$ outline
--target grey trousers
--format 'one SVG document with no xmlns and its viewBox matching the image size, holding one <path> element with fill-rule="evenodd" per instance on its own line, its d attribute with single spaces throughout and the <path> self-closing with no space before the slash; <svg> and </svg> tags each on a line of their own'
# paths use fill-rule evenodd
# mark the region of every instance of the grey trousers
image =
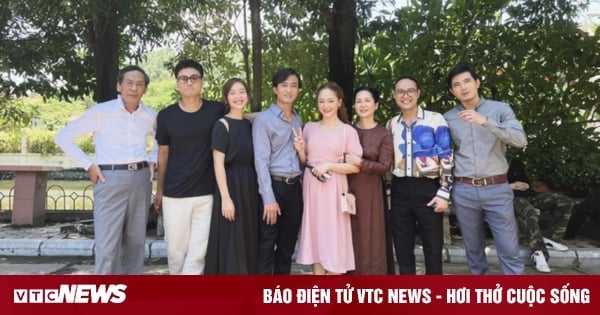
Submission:
<svg viewBox="0 0 600 315">
<path fill-rule="evenodd" d="M 143 270 L 147 218 L 150 204 L 152 186 L 150 180 L 150 172 L 148 168 L 135 171 L 122 170 L 112 171 L 103 171 L 106 183 L 98 182 L 94 188 L 94 223 L 95 245 L 95 274 L 141 274 Z"/>
<path fill-rule="evenodd" d="M 468 265 L 469 273 L 474 274 L 487 274 L 489 270 L 487 258 L 485 253 L 486 243 L 484 228 L 484 220 L 487 220 L 495 242 L 500 267 L 502 274 L 524 274 L 524 264 L 519 257 L 518 230 L 513 208 L 513 201 L 514 195 L 508 183 L 477 187 L 458 182 L 454 184 L 451 197 L 455 207 L 457 220 L 459 224 L 465 247 Z"/>
</svg>

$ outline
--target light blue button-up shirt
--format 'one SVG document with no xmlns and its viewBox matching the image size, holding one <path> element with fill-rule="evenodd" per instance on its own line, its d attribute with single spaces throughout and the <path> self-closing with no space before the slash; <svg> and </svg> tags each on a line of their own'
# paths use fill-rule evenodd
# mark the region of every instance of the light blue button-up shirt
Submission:
<svg viewBox="0 0 600 315">
<path fill-rule="evenodd" d="M 299 176 L 302 172 L 298 156 L 293 144 L 294 136 L 292 131 L 292 127 L 297 131 L 302 128 L 302 120 L 294 110 L 292 123 L 287 120 L 282 110 L 277 105 L 272 104 L 269 108 L 258 115 L 254 120 L 252 131 L 254 151 L 255 165 L 258 178 L 259 190 L 264 204 L 272 203 L 276 201 L 272 188 L 271 175 L 286 177 L 292 177 Z"/>
<path fill-rule="evenodd" d="M 94 105 L 77 119 L 69 123 L 56 134 L 55 140 L 68 157 L 75 161 L 80 166 L 86 170 L 94 163 L 81 149 L 74 140 L 92 132 L 95 145 L 95 164 L 126 164 L 135 162 L 146 161 L 156 163 L 158 147 L 154 138 L 156 130 L 156 112 L 140 102 L 138 108 L 132 113 L 127 111 L 120 95 L 115 99 Z M 149 139 L 153 141 L 152 149 L 148 152 L 147 145 Z"/>
</svg>

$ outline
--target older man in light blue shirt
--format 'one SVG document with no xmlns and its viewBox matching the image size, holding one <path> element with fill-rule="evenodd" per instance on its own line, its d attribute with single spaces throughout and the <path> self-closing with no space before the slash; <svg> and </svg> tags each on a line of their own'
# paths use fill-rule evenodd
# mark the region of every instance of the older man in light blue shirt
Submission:
<svg viewBox="0 0 600 315">
<path fill-rule="evenodd" d="M 144 252 L 147 219 L 152 191 L 152 180 L 157 159 L 157 147 L 155 143 L 150 153 L 147 149 L 148 140 L 154 138 L 156 127 L 156 113 L 140 101 L 149 83 L 149 76 L 138 66 L 127 66 L 119 72 L 117 86 L 118 95 L 116 99 L 94 105 L 79 118 L 70 123 L 57 133 L 56 142 L 67 155 L 88 171 L 90 179 L 94 186 L 95 274 L 141 274 L 143 270 Z M 94 163 L 77 145 L 75 139 L 90 133 L 93 134 L 96 156 Z"/>
</svg>

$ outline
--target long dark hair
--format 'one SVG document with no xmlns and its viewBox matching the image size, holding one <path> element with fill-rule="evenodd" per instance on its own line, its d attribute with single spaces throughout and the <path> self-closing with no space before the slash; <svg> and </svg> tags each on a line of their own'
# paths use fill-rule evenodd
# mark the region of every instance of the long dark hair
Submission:
<svg viewBox="0 0 600 315">
<path fill-rule="evenodd" d="M 317 99 L 319 94 L 322 90 L 329 89 L 333 91 L 336 96 L 341 100 L 341 106 L 338 108 L 337 113 L 338 118 L 344 123 L 349 124 L 349 119 L 348 114 L 344 102 L 344 98 L 343 91 L 339 85 L 333 81 L 329 81 L 329 82 L 322 84 L 318 89 L 316 93 Z M 319 121 L 323 118 L 321 113 L 319 113 Z"/>
<path fill-rule="evenodd" d="M 239 78 L 230 78 L 224 85 L 222 89 L 222 102 L 225 106 L 225 113 L 228 113 L 230 110 L 230 105 L 229 105 L 227 100 L 227 96 L 230 91 L 235 83 L 241 83 L 244 87 L 248 96 L 248 102 L 250 99 L 249 89 L 247 83 L 243 80 Z"/>
</svg>

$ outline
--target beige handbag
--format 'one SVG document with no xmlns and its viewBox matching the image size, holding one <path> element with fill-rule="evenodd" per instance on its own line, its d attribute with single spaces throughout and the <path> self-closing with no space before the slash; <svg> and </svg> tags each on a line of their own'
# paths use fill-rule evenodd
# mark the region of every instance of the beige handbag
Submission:
<svg viewBox="0 0 600 315">
<path fill-rule="evenodd" d="M 341 210 L 343 213 L 347 213 L 351 215 L 356 215 L 356 201 L 355 197 L 352 193 L 348 192 L 342 192 L 341 195 Z"/>
</svg>

